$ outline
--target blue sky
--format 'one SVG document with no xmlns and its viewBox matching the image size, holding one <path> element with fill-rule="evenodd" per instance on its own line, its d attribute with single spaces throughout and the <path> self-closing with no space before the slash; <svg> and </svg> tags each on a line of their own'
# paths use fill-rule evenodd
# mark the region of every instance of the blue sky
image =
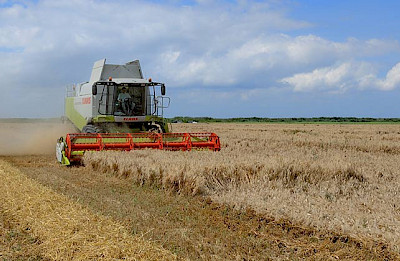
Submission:
<svg viewBox="0 0 400 261">
<path fill-rule="evenodd" d="M 235 1 L 185 0 L 154 1 L 58 0 L 16 1 L 0 0 L 0 76 L 2 80 L 0 100 L 0 117 L 55 117 L 63 115 L 63 98 L 65 85 L 88 81 L 94 61 L 104 58 L 110 63 L 120 64 L 139 58 L 146 77 L 166 83 L 168 95 L 172 101 L 166 116 L 257 117 L 318 117 L 323 116 L 400 117 L 400 30 L 400 21 L 397 17 L 400 5 L 398 1 L 351 1 L 283 0 L 259 1 L 241 0 Z"/>
</svg>

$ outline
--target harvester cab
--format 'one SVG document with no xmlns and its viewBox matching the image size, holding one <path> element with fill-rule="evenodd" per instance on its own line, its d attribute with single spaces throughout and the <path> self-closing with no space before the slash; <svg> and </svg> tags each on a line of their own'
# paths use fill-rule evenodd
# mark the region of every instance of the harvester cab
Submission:
<svg viewBox="0 0 400 261">
<path fill-rule="evenodd" d="M 121 65 L 106 64 L 104 59 L 99 61 L 95 62 L 89 82 L 73 85 L 67 88 L 65 115 L 81 132 L 88 132 L 92 133 L 101 132 L 136 132 L 145 131 L 168 132 L 168 127 L 163 117 L 164 109 L 168 107 L 170 102 L 170 98 L 165 96 L 165 83 L 154 82 L 150 79 L 144 79 L 139 61 L 137 60 Z"/>
<path fill-rule="evenodd" d="M 219 137 L 214 133 L 170 133 L 168 126 L 164 118 L 164 109 L 169 107 L 170 98 L 166 96 L 166 88 L 164 83 L 155 82 L 150 78 L 145 80 L 138 60 L 121 65 L 106 64 L 106 58 L 94 63 L 89 82 L 69 86 L 66 91 L 65 104 L 65 116 L 81 133 L 72 133 L 58 139 L 56 150 L 57 160 L 62 164 L 67 165 L 80 160 L 85 151 L 92 150 L 96 151 L 107 150 L 129 150 L 151 148 L 169 150 L 181 150 L 204 149 L 219 151 L 220 147 Z"/>
</svg>

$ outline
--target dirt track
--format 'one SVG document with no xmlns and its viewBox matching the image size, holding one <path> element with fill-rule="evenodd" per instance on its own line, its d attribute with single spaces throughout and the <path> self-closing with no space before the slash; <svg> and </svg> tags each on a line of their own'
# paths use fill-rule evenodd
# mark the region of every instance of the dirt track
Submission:
<svg viewBox="0 0 400 261">
<path fill-rule="evenodd" d="M 207 199 L 199 197 L 186 197 L 147 187 L 135 187 L 129 180 L 94 172 L 84 167 L 76 167 L 68 168 L 60 166 L 54 159 L 53 155 L 41 156 L 15 156 L 1 157 L 15 166 L 28 176 L 53 189 L 58 193 L 62 193 L 104 215 L 110 216 L 122 223 L 133 233 L 141 235 L 146 239 L 155 241 L 183 258 L 198 259 L 222 259 L 273 260 L 279 259 L 296 260 L 304 259 L 317 260 L 398 260 L 400 257 L 390 251 L 387 245 L 369 240 L 357 240 L 345 235 L 340 235 L 330 232 L 316 230 L 312 228 L 299 226 L 286 220 L 276 220 L 272 218 L 260 216 L 249 210 L 244 213 L 237 212 L 228 207 L 216 204 Z"/>
</svg>

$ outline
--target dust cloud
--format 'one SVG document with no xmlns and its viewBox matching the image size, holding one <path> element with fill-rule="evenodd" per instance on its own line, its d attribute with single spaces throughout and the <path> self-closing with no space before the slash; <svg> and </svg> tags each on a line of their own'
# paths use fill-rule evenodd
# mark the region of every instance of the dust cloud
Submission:
<svg viewBox="0 0 400 261">
<path fill-rule="evenodd" d="M 53 123 L 41 122 L 31 122 L 29 123 L 0 123 L 0 156 L 25 155 L 34 155 L 55 154 L 55 150 L 56 142 L 59 137 L 64 136 L 68 133 L 77 131 L 69 124 L 64 124 L 60 122 Z"/>
</svg>

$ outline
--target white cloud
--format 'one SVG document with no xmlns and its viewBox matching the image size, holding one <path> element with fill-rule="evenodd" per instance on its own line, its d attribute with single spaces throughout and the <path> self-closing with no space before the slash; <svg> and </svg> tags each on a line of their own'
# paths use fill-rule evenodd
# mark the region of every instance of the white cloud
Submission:
<svg viewBox="0 0 400 261">
<path fill-rule="evenodd" d="M 393 68 L 391 68 L 384 79 L 379 79 L 373 66 L 367 63 L 347 62 L 335 66 L 320 68 L 313 70 L 312 72 L 295 74 L 295 75 L 281 79 L 280 82 L 288 84 L 292 86 L 294 91 L 311 91 L 318 90 L 336 92 L 343 92 L 350 88 L 359 88 L 357 89 L 373 88 L 383 90 L 392 90 L 400 86 L 400 63 L 396 64 Z"/>
<path fill-rule="evenodd" d="M 176 52 L 166 52 L 161 54 L 161 56 L 162 60 L 163 60 L 167 63 L 171 63 L 169 64 L 176 62 L 180 55 L 180 52 L 178 51 L 174 51 Z"/>
<path fill-rule="evenodd" d="M 377 79 L 377 85 L 379 89 L 386 90 L 392 90 L 400 87 L 400 63 L 398 63 L 388 72 L 384 80 Z"/>
<path fill-rule="evenodd" d="M 258 36 L 242 42 L 226 43 L 227 51 L 212 54 L 204 53 L 191 57 L 182 52 L 179 58 L 172 63 L 168 58 L 167 62 L 159 61 L 159 70 L 163 78 L 167 79 L 175 85 L 185 86 L 192 83 L 201 83 L 205 85 L 227 85 L 252 83 L 260 87 L 259 83 L 266 83 L 274 84 L 275 80 L 282 78 L 286 75 L 296 75 L 296 79 L 309 77 L 307 71 L 314 70 L 314 76 L 325 74 L 332 75 L 343 73 L 349 68 L 360 77 L 366 75 L 362 71 L 374 71 L 372 64 L 365 62 L 350 62 L 362 58 L 378 57 L 383 54 L 394 52 L 400 52 L 400 45 L 395 41 L 370 40 L 364 41 L 350 39 L 345 42 L 334 42 L 312 35 L 293 37 L 283 34 L 278 35 Z M 342 83 L 342 89 L 346 89 L 352 83 Z M 337 68 L 331 66 L 337 63 L 345 64 Z M 327 79 L 328 86 L 332 85 L 332 80 Z M 346 79 L 346 75 L 338 75 Z M 318 89 L 311 86 L 309 89 Z M 300 86 L 294 89 L 299 90 Z M 203 66 L 194 66 L 199 64 Z"/>
<path fill-rule="evenodd" d="M 301 73 L 282 79 L 281 82 L 289 84 L 293 86 L 295 91 L 309 91 L 319 89 L 343 89 L 347 88 L 350 83 L 351 85 L 351 80 L 353 77 L 351 68 L 354 67 L 349 63 L 345 63 L 338 66 L 332 67 L 328 67 L 316 69 L 309 73 Z"/>
<path fill-rule="evenodd" d="M 37 35 L 39 31 L 39 27 L 23 28 L 15 26 L 5 26 L 0 28 L 0 46 L 13 48 L 24 47 L 28 45 Z"/>
</svg>

